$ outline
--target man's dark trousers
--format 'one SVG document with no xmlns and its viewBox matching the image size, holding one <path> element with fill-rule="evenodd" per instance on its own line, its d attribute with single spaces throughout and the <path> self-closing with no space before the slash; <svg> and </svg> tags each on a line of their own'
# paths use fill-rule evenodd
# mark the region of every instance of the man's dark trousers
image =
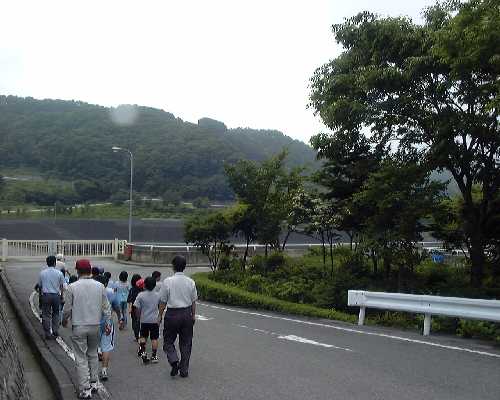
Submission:
<svg viewBox="0 0 500 400">
<path fill-rule="evenodd" d="M 44 293 L 42 296 L 42 322 L 44 331 L 46 336 L 51 336 L 51 327 L 53 335 L 58 335 L 58 331 L 60 320 L 60 308 L 61 302 L 59 294 Z"/>
<path fill-rule="evenodd" d="M 181 356 L 179 366 L 181 374 L 188 374 L 190 356 L 192 347 L 193 329 L 194 322 L 191 307 L 185 308 L 167 308 L 165 316 L 163 337 L 164 339 L 163 349 L 167 356 L 168 362 L 171 364 L 180 360 L 174 344 L 178 335 L 179 337 L 179 348 Z"/>
</svg>

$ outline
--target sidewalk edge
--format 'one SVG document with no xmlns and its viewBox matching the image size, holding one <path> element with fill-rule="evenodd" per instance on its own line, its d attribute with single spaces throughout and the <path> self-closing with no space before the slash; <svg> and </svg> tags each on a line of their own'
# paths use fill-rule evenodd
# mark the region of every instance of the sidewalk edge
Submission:
<svg viewBox="0 0 500 400">
<path fill-rule="evenodd" d="M 26 315 L 17 298 L 4 271 L 0 271 L 0 281 L 7 295 L 9 301 L 16 313 L 21 326 L 24 330 L 25 335 L 31 349 L 38 360 L 47 379 L 51 385 L 58 400 L 72 400 L 76 398 L 75 392 L 75 388 L 66 369 L 61 366 L 59 362 L 47 347 L 46 343 L 42 339 L 35 329 L 32 323 Z"/>
</svg>

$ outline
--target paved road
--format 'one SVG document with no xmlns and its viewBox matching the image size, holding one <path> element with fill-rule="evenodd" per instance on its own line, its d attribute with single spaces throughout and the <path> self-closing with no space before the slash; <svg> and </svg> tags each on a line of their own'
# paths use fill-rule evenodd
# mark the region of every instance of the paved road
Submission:
<svg viewBox="0 0 500 400">
<path fill-rule="evenodd" d="M 199 319 L 196 324 L 191 370 L 189 379 L 170 379 L 164 355 L 159 364 L 143 366 L 135 356 L 136 349 L 131 332 L 119 332 L 116 350 L 112 357 L 109 380 L 105 385 L 114 399 L 156 399 L 175 398 L 191 400 L 210 399 L 298 399 L 385 399 L 411 400 L 422 399 L 493 399 L 498 400 L 500 391 L 500 349 L 474 341 L 448 337 L 436 337 L 424 338 L 416 333 L 371 327 L 362 327 L 322 320 L 302 318 L 243 309 L 202 302 L 198 309 Z M 6 266 L 8 277 L 28 310 L 28 297 L 40 267 L 31 263 Z M 121 265 L 108 261 L 101 264 L 115 276 L 123 269 L 149 275 L 153 269 Z M 54 353 L 68 369 L 72 366 L 67 356 L 55 344 L 51 344 Z M 164 269 L 164 275 L 171 274 L 170 270 Z"/>
</svg>

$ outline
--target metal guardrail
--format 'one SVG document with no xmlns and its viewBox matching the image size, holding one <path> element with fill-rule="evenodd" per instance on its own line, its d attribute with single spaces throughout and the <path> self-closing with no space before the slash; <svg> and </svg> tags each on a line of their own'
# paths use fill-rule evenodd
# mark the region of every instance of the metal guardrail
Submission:
<svg viewBox="0 0 500 400">
<path fill-rule="evenodd" d="M 374 308 L 387 310 L 411 312 L 415 313 L 424 314 L 424 322 L 423 335 L 427 337 L 430 333 L 431 321 L 431 315 L 437 315 L 489 321 L 500 322 L 500 300 L 494 300 L 472 299 L 466 298 L 446 297 L 426 295 L 417 295 L 397 293 L 373 292 L 357 290 L 348 290 L 348 306 L 360 306 L 359 314 L 358 325 L 364 325 L 366 308 Z"/>
<path fill-rule="evenodd" d="M 177 249 L 181 249 L 192 248 L 196 247 L 192 244 L 178 243 L 143 243 L 130 243 L 135 247 L 142 248 L 149 248 L 153 247 L 156 248 Z M 307 248 L 320 247 L 323 245 L 320 243 L 289 243 L 285 246 L 288 248 Z M 435 248 L 443 246 L 443 242 L 419 242 L 416 244 L 420 247 L 425 249 L 430 248 Z M 257 244 L 250 244 L 248 248 L 265 248 L 265 245 Z M 350 246 L 350 242 L 336 242 L 335 245 L 338 246 Z M 244 244 L 232 244 L 236 248 L 244 248 L 247 246 Z"/>
<path fill-rule="evenodd" d="M 13 240 L 3 239 L 1 249 L 1 260 L 6 262 L 8 258 L 14 258 L 24 260 L 28 260 L 38 258 L 43 258 L 50 254 L 54 255 L 58 253 L 71 257 L 112 257 L 117 258 L 117 254 L 123 254 L 126 243 L 126 241 L 117 239 L 111 240 Z"/>
</svg>

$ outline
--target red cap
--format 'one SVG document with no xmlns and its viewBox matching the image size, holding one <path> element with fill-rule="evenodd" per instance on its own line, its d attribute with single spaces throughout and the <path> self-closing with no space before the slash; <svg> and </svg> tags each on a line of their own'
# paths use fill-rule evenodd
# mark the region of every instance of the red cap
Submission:
<svg viewBox="0 0 500 400">
<path fill-rule="evenodd" d="M 136 286 L 140 289 L 144 289 L 144 279 L 143 278 L 139 279 L 136 283 Z"/>
<path fill-rule="evenodd" d="M 89 260 L 85 259 L 80 259 L 76 261 L 76 267 L 75 265 L 76 270 L 77 270 L 84 273 L 91 273 L 92 268 Z"/>
</svg>

